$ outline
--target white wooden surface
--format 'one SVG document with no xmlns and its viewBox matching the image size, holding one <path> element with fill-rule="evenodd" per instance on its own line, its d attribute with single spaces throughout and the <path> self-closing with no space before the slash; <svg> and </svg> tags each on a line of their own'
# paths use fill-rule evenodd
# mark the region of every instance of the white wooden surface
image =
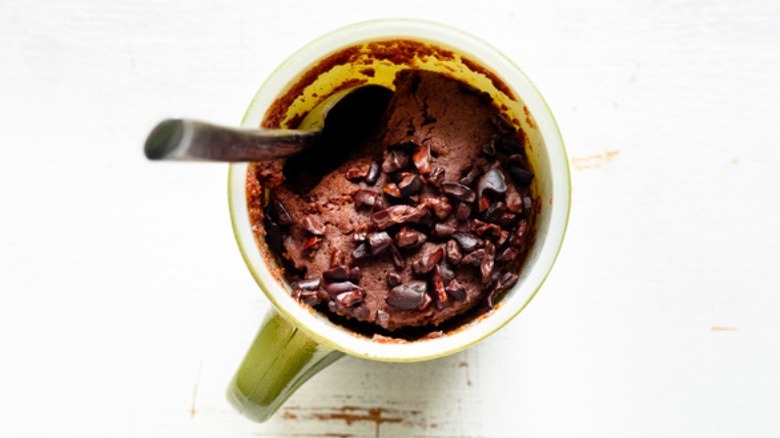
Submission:
<svg viewBox="0 0 780 438">
<path fill-rule="evenodd" d="M 0 436 L 222 436 L 641 437 L 674 436 L 716 437 L 780 435 L 780 113 L 780 3 L 770 1 L 430 2 L 214 1 L 50 1 L 0 0 L 0 379 Z M 226 166 L 153 164 L 143 160 L 140 147 L 148 129 L 160 118 L 180 115 L 236 124 L 261 81 L 292 51 L 329 30 L 363 19 L 400 16 L 434 19 L 483 37 L 516 61 L 534 80 L 557 115 L 572 161 L 574 200 L 569 232 L 560 258 L 545 287 L 523 314 L 498 334 L 467 352 L 437 361 L 408 365 L 383 364 L 345 358 L 311 380 L 267 424 L 254 424 L 238 416 L 227 404 L 223 392 L 268 305 L 243 265 L 230 230 L 226 200 Z"/>
</svg>

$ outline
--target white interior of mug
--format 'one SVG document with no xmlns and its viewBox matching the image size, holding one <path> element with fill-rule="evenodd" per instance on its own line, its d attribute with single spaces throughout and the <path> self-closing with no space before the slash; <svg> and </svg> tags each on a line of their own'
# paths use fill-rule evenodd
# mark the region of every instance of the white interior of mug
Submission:
<svg viewBox="0 0 780 438">
<path fill-rule="evenodd" d="M 568 162 L 562 140 L 554 118 L 539 92 L 520 69 L 495 49 L 483 42 L 460 31 L 433 23 L 408 20 L 380 20 L 355 24 L 319 38 L 294 54 L 271 74 L 252 101 L 242 122 L 243 126 L 258 127 L 266 111 L 300 74 L 329 54 L 349 46 L 367 41 L 400 38 L 425 41 L 453 48 L 477 61 L 499 76 L 519 98 L 531 116 L 521 124 L 530 142 L 529 154 L 536 174 L 537 193 L 541 202 L 537 223 L 536 241 L 528 255 L 517 283 L 491 312 L 442 337 L 401 343 L 376 341 L 335 324 L 319 313 L 296 302 L 290 295 L 290 291 L 275 279 L 252 233 L 245 193 L 247 164 L 231 164 L 229 179 L 229 201 L 234 231 L 244 259 L 257 282 L 282 315 L 313 338 L 349 354 L 369 359 L 402 362 L 425 360 L 450 354 L 465 349 L 503 326 L 525 307 L 540 287 L 549 273 L 560 249 L 568 220 L 570 201 L 570 180 Z"/>
</svg>

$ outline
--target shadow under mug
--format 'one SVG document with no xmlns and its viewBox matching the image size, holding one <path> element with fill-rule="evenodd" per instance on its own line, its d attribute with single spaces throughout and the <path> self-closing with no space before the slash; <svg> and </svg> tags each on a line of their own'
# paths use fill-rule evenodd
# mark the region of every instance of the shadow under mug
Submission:
<svg viewBox="0 0 780 438">
<path fill-rule="evenodd" d="M 229 176 L 229 204 L 233 228 L 242 256 L 256 281 L 273 305 L 228 389 L 228 398 L 241 413 L 257 421 L 266 421 L 296 389 L 313 375 L 345 354 L 372 360 L 395 362 L 422 361 L 449 355 L 470 347 L 505 325 L 529 303 L 548 275 L 562 245 L 570 210 L 570 178 L 568 162 L 560 133 L 550 110 L 541 95 L 526 75 L 506 57 L 484 42 L 459 30 L 428 22 L 407 20 L 379 20 L 354 24 L 323 36 L 296 52 L 272 73 L 250 104 L 242 123 L 245 127 L 258 127 L 269 118 L 268 109 L 287 96 L 287 109 L 279 123 L 284 127 L 299 114 L 304 114 L 339 86 L 358 80 L 390 86 L 397 70 L 411 66 L 446 73 L 489 93 L 513 122 L 525 132 L 527 139 L 526 149 L 536 175 L 534 191 L 540 201 L 535 242 L 528 254 L 517 283 L 488 314 L 438 338 L 398 343 L 380 342 L 352 332 L 294 300 L 290 294 L 290 287 L 276 277 L 264 244 L 258 245 L 252 230 L 246 198 L 247 164 L 231 164 Z M 398 39 L 418 43 L 418 52 L 401 63 L 370 56 L 371 44 L 391 44 Z M 331 55 L 354 45 L 370 55 L 343 57 L 343 61 L 332 63 L 329 69 L 312 74 L 312 69 Z M 303 80 L 311 81 L 308 87 L 299 87 Z"/>
</svg>

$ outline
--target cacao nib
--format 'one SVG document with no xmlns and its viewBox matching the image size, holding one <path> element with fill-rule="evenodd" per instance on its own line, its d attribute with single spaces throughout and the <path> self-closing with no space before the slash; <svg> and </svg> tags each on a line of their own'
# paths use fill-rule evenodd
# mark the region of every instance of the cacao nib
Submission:
<svg viewBox="0 0 780 438">
<path fill-rule="evenodd" d="M 420 174 L 424 175 L 428 174 L 431 170 L 430 161 L 430 151 L 429 147 L 424 145 L 419 145 L 416 149 L 412 157 L 412 161 Z"/>
<path fill-rule="evenodd" d="M 476 196 L 475 192 L 468 187 L 462 184 L 455 183 L 449 182 L 443 182 L 442 185 L 442 189 L 444 193 L 452 197 L 457 200 L 470 203 L 474 202 L 476 200 Z"/>
<path fill-rule="evenodd" d="M 356 191 L 353 197 L 356 209 L 364 205 L 370 207 L 374 207 L 380 194 L 372 190 L 361 189 L 361 190 Z"/>
<path fill-rule="evenodd" d="M 474 180 L 478 177 L 480 173 L 480 169 L 473 165 L 469 165 L 460 180 L 459 183 L 467 186 L 472 184 Z"/>
<path fill-rule="evenodd" d="M 489 242 L 486 242 L 485 247 L 485 253 L 480 265 L 480 269 L 482 277 L 483 282 L 485 282 L 489 279 L 494 267 L 495 257 L 495 248 L 493 244 Z"/>
<path fill-rule="evenodd" d="M 370 254 L 369 248 L 366 243 L 360 243 L 352 253 L 352 259 L 358 261 L 367 258 Z"/>
<path fill-rule="evenodd" d="M 478 266 L 481 264 L 485 254 L 485 249 L 477 249 L 465 255 L 462 259 L 460 263 L 461 265 L 465 265 Z"/>
<path fill-rule="evenodd" d="M 292 224 L 292 216 L 282 202 L 278 199 L 274 199 L 273 204 L 273 211 L 275 215 L 275 222 L 280 225 L 284 226 Z"/>
<path fill-rule="evenodd" d="M 463 221 L 469 218 L 471 214 L 471 208 L 465 203 L 462 202 L 458 204 L 458 205 L 456 213 L 456 218 L 459 220 Z"/>
<path fill-rule="evenodd" d="M 340 282 L 329 283 L 325 284 L 324 288 L 332 298 L 336 296 L 345 292 L 350 292 L 358 290 L 362 290 L 359 286 L 353 283 L 348 281 Z"/>
<path fill-rule="evenodd" d="M 433 234 L 434 237 L 441 238 L 447 237 L 452 235 L 456 230 L 453 226 L 441 223 L 437 223 L 434 227 Z"/>
<path fill-rule="evenodd" d="M 490 193 L 499 195 L 503 195 L 507 190 L 506 182 L 503 173 L 494 167 L 484 174 L 479 180 L 477 186 L 477 196 L 481 198 L 486 193 Z"/>
<path fill-rule="evenodd" d="M 422 181 L 419 176 L 414 174 L 405 172 L 400 175 L 400 179 L 398 183 L 398 188 L 402 196 L 411 196 L 417 194 L 421 190 L 422 186 Z"/>
<path fill-rule="evenodd" d="M 377 255 L 387 249 L 392 242 L 392 238 L 390 236 L 387 232 L 381 231 L 383 232 L 377 232 L 371 233 L 367 236 L 368 240 L 369 248 L 372 255 Z"/>
<path fill-rule="evenodd" d="M 345 175 L 347 179 L 353 182 L 357 182 L 366 178 L 369 168 L 364 166 L 359 167 L 354 167 L 347 170 Z"/>
<path fill-rule="evenodd" d="M 398 199 L 402 197 L 402 195 L 400 190 L 398 186 L 394 183 L 389 183 L 384 186 L 383 191 L 387 196 Z"/>
<path fill-rule="evenodd" d="M 396 205 L 376 212 L 371 215 L 372 223 L 380 229 L 385 229 L 391 226 L 406 223 L 418 223 L 422 221 L 428 213 L 425 206 L 412 207 L 405 205 Z"/>
<path fill-rule="evenodd" d="M 297 281 L 293 284 L 293 288 L 302 290 L 311 291 L 315 291 L 319 289 L 320 285 L 320 278 L 312 278 L 310 279 L 306 279 Z"/>
<path fill-rule="evenodd" d="M 427 237 L 422 233 L 413 229 L 408 227 L 403 227 L 395 236 L 395 241 L 398 246 L 402 248 L 415 248 L 420 246 L 427 241 Z"/>
<path fill-rule="evenodd" d="M 366 223 L 362 223 L 357 226 L 354 231 L 353 238 L 354 241 L 359 242 L 365 241 L 370 230 L 370 225 Z"/>
<path fill-rule="evenodd" d="M 409 159 L 407 154 L 403 150 L 399 149 L 393 149 L 388 151 L 384 160 L 381 167 L 383 172 L 387 173 L 391 173 L 395 172 L 404 168 L 408 165 Z"/>
<path fill-rule="evenodd" d="M 424 274 L 430 272 L 442 259 L 444 255 L 444 250 L 440 246 L 435 248 L 429 248 L 425 253 L 412 263 L 412 270 L 417 274 Z"/>
<path fill-rule="evenodd" d="M 445 169 L 441 166 L 434 166 L 428 176 L 428 182 L 432 184 L 432 185 L 436 187 L 440 187 L 443 181 L 445 174 Z"/>
<path fill-rule="evenodd" d="M 465 288 L 456 280 L 452 280 L 445 288 L 446 293 L 450 295 L 454 299 L 458 301 L 464 301 L 467 296 Z"/>
<path fill-rule="evenodd" d="M 388 304 L 399 309 L 410 310 L 420 307 L 425 301 L 424 296 L 426 295 L 427 287 L 426 283 L 423 281 L 412 281 L 398 285 L 390 290 L 386 301 Z"/>
<path fill-rule="evenodd" d="M 341 293 L 336 296 L 335 299 L 338 303 L 345 307 L 352 307 L 358 304 L 362 303 L 365 296 L 365 292 L 359 289 L 355 290 Z"/>
<path fill-rule="evenodd" d="M 457 232 L 452 235 L 453 239 L 457 242 L 461 249 L 467 253 L 473 251 L 473 250 L 482 246 L 482 241 L 475 236 L 471 234 L 463 232 Z"/>
<path fill-rule="evenodd" d="M 323 236 L 325 232 L 325 228 L 320 219 L 316 217 L 311 215 L 303 216 L 302 223 L 302 227 L 307 231 L 313 235 L 318 236 Z"/>
<path fill-rule="evenodd" d="M 381 173 L 380 170 L 380 165 L 376 162 L 372 162 L 369 168 L 366 178 L 366 182 L 371 185 L 374 185 L 378 180 Z"/>
<path fill-rule="evenodd" d="M 401 283 L 401 277 L 397 273 L 389 272 L 388 271 L 386 279 L 387 283 L 390 288 L 394 287 Z"/>
<path fill-rule="evenodd" d="M 346 266 L 337 266 L 323 272 L 322 275 L 323 279 L 328 283 L 334 283 L 347 281 L 349 276 Z"/>
<path fill-rule="evenodd" d="M 458 245 L 455 240 L 451 240 L 447 242 L 445 249 L 446 256 L 448 261 L 456 265 L 460 262 L 462 258 L 462 254 Z"/>
</svg>

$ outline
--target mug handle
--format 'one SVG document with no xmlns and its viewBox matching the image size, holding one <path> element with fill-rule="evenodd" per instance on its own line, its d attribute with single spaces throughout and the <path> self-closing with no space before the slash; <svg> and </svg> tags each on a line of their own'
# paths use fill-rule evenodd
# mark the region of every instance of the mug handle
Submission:
<svg viewBox="0 0 780 438">
<path fill-rule="evenodd" d="M 275 309 L 271 309 L 266 315 L 258 333 L 228 388 L 227 395 L 230 402 L 240 413 L 258 422 L 263 422 L 269 419 L 295 390 L 315 374 L 343 356 L 344 353 L 326 345 L 317 342 L 283 318 Z"/>
</svg>

